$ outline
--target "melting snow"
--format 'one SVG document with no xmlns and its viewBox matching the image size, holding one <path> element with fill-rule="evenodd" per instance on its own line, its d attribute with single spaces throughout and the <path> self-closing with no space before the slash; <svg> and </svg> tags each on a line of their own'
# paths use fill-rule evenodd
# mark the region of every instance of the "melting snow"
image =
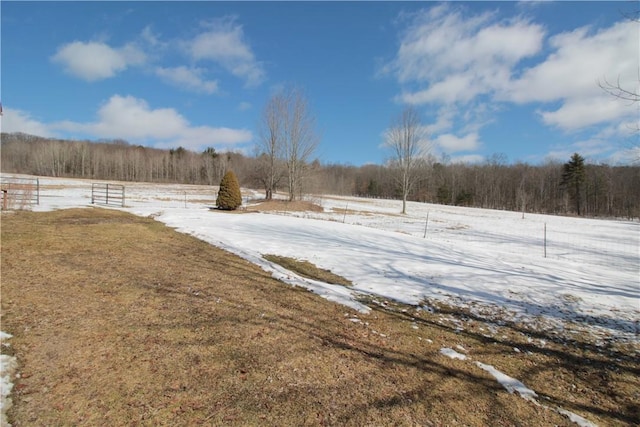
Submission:
<svg viewBox="0 0 640 427">
<path fill-rule="evenodd" d="M 516 392 L 523 398 L 535 404 L 554 411 L 567 417 L 571 421 L 577 424 L 581 427 L 597 427 L 597 425 L 578 415 L 570 411 L 557 407 L 551 407 L 547 405 L 541 404 L 537 401 L 537 395 L 534 391 L 527 387 L 521 382 L 499 371 L 492 366 L 484 364 L 480 362 L 475 362 L 476 365 L 482 369 L 488 372 L 510 393 Z"/>
<path fill-rule="evenodd" d="M 455 359 L 466 360 L 467 356 L 463 354 L 459 353 L 454 350 L 450 348 L 440 348 L 440 353 L 452 359 Z"/>
<path fill-rule="evenodd" d="M 6 411 L 8 411 L 12 405 L 12 401 L 9 396 L 13 387 L 12 379 L 17 368 L 17 361 L 15 357 L 3 354 L 0 354 L 0 426 L 11 426 L 8 422 L 6 416 Z M 0 330 L 0 340 L 3 346 L 9 346 L 9 344 L 5 341 L 13 336 Z"/>
<path fill-rule="evenodd" d="M 574 413 L 560 408 L 556 408 L 555 410 L 559 413 L 566 416 L 573 422 L 577 424 L 581 427 L 597 427 L 597 425 L 578 415 Z"/>
<path fill-rule="evenodd" d="M 477 366 L 486 371 L 496 378 L 497 381 L 510 393 L 516 392 L 525 399 L 533 401 L 538 396 L 535 392 L 527 387 L 521 382 L 495 369 L 493 366 L 484 364 L 480 362 L 475 362 Z"/>
</svg>

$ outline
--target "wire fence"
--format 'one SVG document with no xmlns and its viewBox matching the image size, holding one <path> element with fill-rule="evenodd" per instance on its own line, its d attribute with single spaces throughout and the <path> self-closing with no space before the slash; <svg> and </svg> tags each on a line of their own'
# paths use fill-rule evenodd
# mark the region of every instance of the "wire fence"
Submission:
<svg viewBox="0 0 640 427">
<path fill-rule="evenodd" d="M 2 194 L 2 210 L 21 210 L 26 209 L 34 205 L 38 205 L 40 201 L 40 184 L 38 178 L 28 178 L 8 177 L 2 176 L 0 179 L 0 187 Z"/>
<path fill-rule="evenodd" d="M 556 218 L 550 217 L 548 222 L 539 221 L 517 224 L 506 220 L 503 224 L 489 221 L 488 224 L 474 223 L 470 226 L 461 224 L 448 224 L 442 218 L 440 225 L 432 214 L 431 225 L 425 219 L 424 223 L 415 225 L 412 234 L 427 238 L 449 239 L 453 242 L 489 248 L 506 256 L 513 254 L 530 257 L 564 260 L 595 265 L 619 265 L 635 271 L 640 275 L 640 223 L 628 221 L 585 220 L 577 218 Z"/>
</svg>

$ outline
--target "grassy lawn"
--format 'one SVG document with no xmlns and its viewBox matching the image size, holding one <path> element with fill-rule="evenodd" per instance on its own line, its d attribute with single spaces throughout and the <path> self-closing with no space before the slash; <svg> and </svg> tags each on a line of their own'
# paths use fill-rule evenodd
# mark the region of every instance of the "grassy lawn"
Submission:
<svg viewBox="0 0 640 427">
<path fill-rule="evenodd" d="M 502 327 L 496 337 L 486 337 L 487 325 L 461 313 L 449 313 L 465 325 L 462 332 L 455 322 L 443 320 L 445 308 L 432 313 L 392 304 L 372 304 L 372 314 L 362 315 L 303 290 L 280 283 L 256 266 L 208 244 L 168 228 L 154 220 L 107 209 L 78 209 L 39 213 L 2 214 L 1 283 L 2 330 L 14 335 L 10 347 L 1 349 L 18 357 L 20 378 L 16 378 L 9 420 L 15 426 L 46 425 L 278 425 L 429 426 L 574 425 L 566 417 L 507 392 L 496 380 L 469 360 L 454 360 L 440 354 L 440 348 L 462 346 L 471 360 L 489 364 L 535 389 L 542 404 L 567 409 L 601 425 L 630 425 L 639 419 L 640 363 L 617 351 L 602 352 L 595 348 L 540 335 L 548 342 L 542 349 L 515 327 Z"/>
</svg>

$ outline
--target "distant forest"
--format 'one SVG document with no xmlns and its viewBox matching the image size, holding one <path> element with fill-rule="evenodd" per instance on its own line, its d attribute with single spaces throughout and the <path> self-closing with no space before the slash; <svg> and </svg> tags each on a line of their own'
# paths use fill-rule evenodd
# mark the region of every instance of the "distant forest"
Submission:
<svg viewBox="0 0 640 427">
<path fill-rule="evenodd" d="M 409 200 L 432 203 L 550 214 L 577 214 L 572 199 L 580 197 L 581 215 L 595 217 L 640 218 L 640 166 L 613 166 L 602 164 L 585 164 L 583 177 L 577 196 L 569 191 L 563 181 L 563 163 L 551 162 L 536 166 L 520 163 L 508 164 L 502 155 L 495 155 L 481 164 L 445 163 L 432 159 L 424 164 L 419 180 L 410 193 Z M 172 149 L 160 149 L 131 145 L 124 141 L 91 142 L 50 139 L 19 133 L 1 133 L 1 172 L 8 173 L 107 180 L 218 185 L 227 170 L 233 170 L 241 186 L 256 189 L 264 189 L 263 182 L 265 162 L 264 155 L 249 156 L 238 153 L 218 153 L 211 147 L 199 153 L 182 148 Z M 371 165 L 355 166 L 336 164 L 323 164 L 316 160 L 305 166 L 304 194 L 332 194 L 394 199 L 401 197 L 395 171 L 389 165 Z M 284 191 L 286 183 L 283 175 L 281 186 Z"/>
</svg>

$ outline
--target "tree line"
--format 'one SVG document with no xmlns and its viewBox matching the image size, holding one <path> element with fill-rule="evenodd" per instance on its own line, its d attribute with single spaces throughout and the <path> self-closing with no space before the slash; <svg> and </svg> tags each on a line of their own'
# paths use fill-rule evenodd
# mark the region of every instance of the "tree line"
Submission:
<svg viewBox="0 0 640 427">
<path fill-rule="evenodd" d="M 640 218 L 640 167 L 581 163 L 578 167 L 577 183 L 571 180 L 574 158 L 565 163 L 551 161 L 538 165 L 519 163 L 509 165 L 503 155 L 494 155 L 481 164 L 458 164 L 429 158 L 419 163 L 414 173 L 416 178 L 407 195 L 407 200 L 443 204 L 553 214 L 577 214 L 589 216 Z M 60 140 L 16 133 L 1 133 L 1 172 L 48 176 L 107 180 L 219 185 L 227 170 L 233 170 L 241 186 L 273 193 L 280 191 L 288 193 L 289 185 L 285 165 L 280 165 L 273 181 L 265 183 L 265 170 L 270 163 L 269 156 L 260 150 L 255 156 L 238 153 L 219 153 L 211 147 L 197 153 L 180 147 L 173 149 L 161 149 L 132 145 L 120 140 L 99 142 Z M 334 164 L 322 164 L 319 160 L 298 160 L 298 167 L 305 170 L 305 179 L 295 184 L 297 194 L 331 194 L 402 200 L 403 193 L 394 163 L 357 166 Z M 275 158 L 274 163 L 285 162 L 280 158 Z"/>
</svg>

